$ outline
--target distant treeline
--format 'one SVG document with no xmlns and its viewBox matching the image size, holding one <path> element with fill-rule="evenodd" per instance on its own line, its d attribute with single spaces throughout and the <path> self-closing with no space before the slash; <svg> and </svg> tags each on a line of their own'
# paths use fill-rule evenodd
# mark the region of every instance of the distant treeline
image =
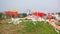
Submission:
<svg viewBox="0 0 60 34">
<path fill-rule="evenodd" d="M 27 16 L 27 14 L 25 13 L 19 13 L 18 16 L 14 16 L 14 15 L 11 17 L 7 15 L 4 13 L 0 12 L 0 19 L 3 18 L 12 18 L 13 16 L 13 18 L 17 17 L 22 18 Z"/>
<path fill-rule="evenodd" d="M 23 18 L 29 15 L 30 15 L 32 14 L 23 13 L 19 13 L 18 16 L 14 16 L 14 15 L 11 17 L 5 14 L 5 13 L 0 12 L 0 20 L 6 18 L 10 18 L 14 17 L 12 18 L 18 17 L 19 18 Z M 60 15 L 60 12 L 56 13 L 59 15 Z M 45 16 L 47 15 L 45 14 L 44 14 Z M 55 13 L 50 13 L 53 14 Z"/>
</svg>

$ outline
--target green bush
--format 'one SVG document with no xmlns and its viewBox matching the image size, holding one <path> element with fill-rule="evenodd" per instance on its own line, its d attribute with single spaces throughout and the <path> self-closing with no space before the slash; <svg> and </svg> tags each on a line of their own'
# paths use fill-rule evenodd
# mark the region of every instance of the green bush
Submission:
<svg viewBox="0 0 60 34">
<path fill-rule="evenodd" d="M 27 16 L 27 14 L 23 13 L 21 15 L 20 13 L 18 17 L 23 18 Z"/>
</svg>

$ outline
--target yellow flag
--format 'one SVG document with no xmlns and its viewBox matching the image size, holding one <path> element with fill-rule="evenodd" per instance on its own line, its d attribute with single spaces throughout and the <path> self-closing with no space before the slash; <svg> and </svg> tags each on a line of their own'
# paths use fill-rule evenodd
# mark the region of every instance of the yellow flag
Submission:
<svg viewBox="0 0 60 34">
<path fill-rule="evenodd" d="M 13 12 L 18 12 L 18 10 L 16 9 L 14 9 Z"/>
<path fill-rule="evenodd" d="M 37 11 L 33 9 L 32 12 L 36 12 Z"/>
</svg>

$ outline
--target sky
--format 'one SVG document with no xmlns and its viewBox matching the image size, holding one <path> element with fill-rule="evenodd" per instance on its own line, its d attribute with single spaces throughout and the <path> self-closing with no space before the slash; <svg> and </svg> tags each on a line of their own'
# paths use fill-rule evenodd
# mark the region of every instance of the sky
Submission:
<svg viewBox="0 0 60 34">
<path fill-rule="evenodd" d="M 60 12 L 60 0 L 0 0 L 0 12 L 6 12 L 4 11 L 9 10 L 18 9 L 18 12 L 21 13 L 28 13 L 28 9 L 33 10 L 34 10 L 46 13 L 51 12 L 49 13 L 56 12 Z"/>
</svg>

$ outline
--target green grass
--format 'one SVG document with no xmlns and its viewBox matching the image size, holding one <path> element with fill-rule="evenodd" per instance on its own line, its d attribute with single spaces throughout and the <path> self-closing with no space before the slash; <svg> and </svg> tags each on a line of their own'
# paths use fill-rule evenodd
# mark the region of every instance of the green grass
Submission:
<svg viewBox="0 0 60 34">
<path fill-rule="evenodd" d="M 9 28 L 9 30 L 14 30 L 12 29 L 18 28 L 16 30 L 12 31 L 13 32 L 21 34 L 58 34 L 53 27 L 49 24 L 47 23 L 49 22 L 44 23 L 44 21 L 40 21 L 34 22 L 30 20 L 26 20 L 28 21 L 24 21 L 18 25 L 14 25 L 12 24 L 12 27 Z M 1 25 L 0 24 L 0 29 L 4 28 L 5 27 L 11 25 L 11 24 L 5 23 Z M 20 27 L 22 24 L 24 27 L 25 28 Z M 0 31 L 1 34 L 1 29 Z M 34 24 L 35 23 L 37 24 Z M 11 33 L 12 32 L 10 32 L 10 33 Z"/>
<path fill-rule="evenodd" d="M 31 33 L 29 34 L 33 34 L 33 32 L 36 34 L 57 34 L 57 33 L 52 26 L 47 23 L 42 22 L 44 21 L 39 22 L 39 20 L 36 24 L 35 26 L 32 22 L 27 21 L 29 22 L 25 22 L 24 26 L 25 24 L 26 26 L 24 29 L 25 31 Z"/>
<path fill-rule="evenodd" d="M 60 22 L 56 25 L 60 26 Z"/>
</svg>

